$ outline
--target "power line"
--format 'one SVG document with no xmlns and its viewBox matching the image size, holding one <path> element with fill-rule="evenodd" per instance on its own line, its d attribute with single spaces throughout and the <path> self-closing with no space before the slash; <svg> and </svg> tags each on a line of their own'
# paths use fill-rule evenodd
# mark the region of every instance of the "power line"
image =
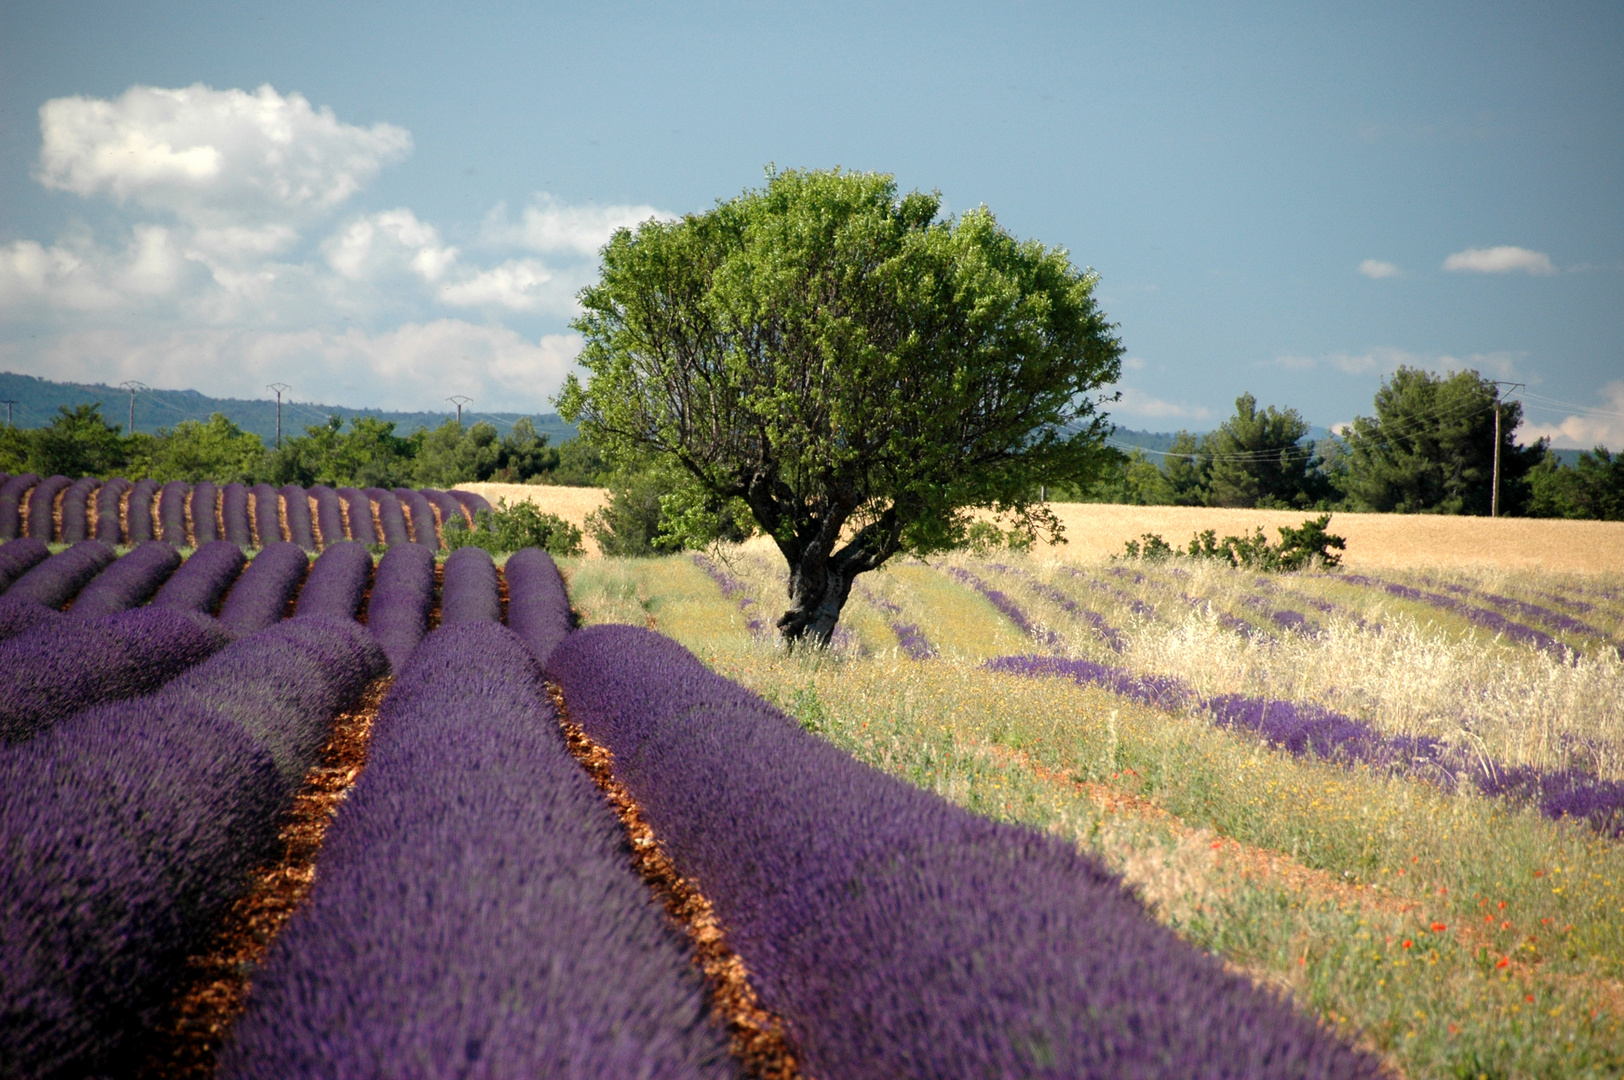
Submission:
<svg viewBox="0 0 1624 1080">
<path fill-rule="evenodd" d="M 144 384 L 136 380 L 126 380 L 120 384 L 122 388 L 128 390 L 129 394 L 128 434 L 132 436 L 135 432 L 135 422 L 134 415 L 136 394 L 138 390 L 149 390 Z"/>
<path fill-rule="evenodd" d="M 282 394 L 292 388 L 286 384 L 277 382 L 265 387 L 276 394 L 277 406 L 276 447 L 280 450 L 282 441 Z"/>
<path fill-rule="evenodd" d="M 457 422 L 459 429 L 462 427 L 462 414 L 464 406 L 472 403 L 472 399 L 463 395 L 454 395 L 445 399 L 456 407 L 457 417 Z"/>
</svg>

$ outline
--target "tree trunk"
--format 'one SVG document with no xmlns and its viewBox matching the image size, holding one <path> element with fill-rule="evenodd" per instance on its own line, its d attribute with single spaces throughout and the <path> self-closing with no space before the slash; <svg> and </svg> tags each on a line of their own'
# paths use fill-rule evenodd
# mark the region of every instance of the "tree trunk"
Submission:
<svg viewBox="0 0 1624 1080">
<path fill-rule="evenodd" d="M 853 575 L 831 564 L 832 560 L 821 551 L 821 545 L 813 543 L 797 565 L 791 567 L 789 586 L 791 606 L 777 622 L 778 631 L 791 648 L 800 645 L 827 647 L 850 592 Z"/>
</svg>

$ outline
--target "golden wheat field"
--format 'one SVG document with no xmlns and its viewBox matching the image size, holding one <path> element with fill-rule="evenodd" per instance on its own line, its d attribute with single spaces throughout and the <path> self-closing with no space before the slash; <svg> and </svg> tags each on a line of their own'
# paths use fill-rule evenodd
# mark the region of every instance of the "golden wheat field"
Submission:
<svg viewBox="0 0 1624 1080">
<path fill-rule="evenodd" d="M 1467 568 L 1548 571 L 1558 573 L 1599 573 L 1624 570 L 1624 523 L 1515 518 L 1343 513 L 1333 515 L 1330 531 L 1347 539 L 1343 562 L 1351 568 Z M 1244 534 L 1259 526 L 1274 540 L 1281 525 L 1297 525 L 1312 515 L 1305 512 L 1188 507 L 1055 503 L 1049 505 L 1064 526 L 1066 541 L 1045 554 L 1069 563 L 1090 563 L 1122 552 L 1125 541 L 1152 532 L 1181 548 L 1194 533 L 1211 528 L 1220 536 Z M 516 484 L 472 483 L 458 485 L 490 500 L 527 501 L 584 529 L 587 516 L 607 502 L 605 488 Z M 590 557 L 599 553 L 589 534 L 583 542 Z"/>
</svg>

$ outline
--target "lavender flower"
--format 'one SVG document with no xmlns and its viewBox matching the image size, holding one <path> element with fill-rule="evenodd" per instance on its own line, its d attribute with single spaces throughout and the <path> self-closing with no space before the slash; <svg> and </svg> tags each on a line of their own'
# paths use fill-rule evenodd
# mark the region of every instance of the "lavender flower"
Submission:
<svg viewBox="0 0 1624 1080">
<path fill-rule="evenodd" d="M 1069 844 L 1033 829 L 989 821 L 868 767 L 712 673 L 673 641 L 631 626 L 594 626 L 577 631 L 554 651 L 547 672 L 560 683 L 576 723 L 616 753 L 617 772 L 681 873 L 697 881 L 755 980 L 762 1002 L 792 1024 L 809 1074 L 834 1077 L 960 1076 L 1377 1077 L 1380 1061 L 1353 1048 L 1150 919 L 1117 877 Z"/>
<path fill-rule="evenodd" d="M 94 577 L 115 559 L 113 547 L 94 540 L 86 540 L 42 561 L 18 577 L 5 594 L 19 600 L 30 600 L 52 609 L 61 610 Z"/>
<path fill-rule="evenodd" d="M 574 618 L 560 572 L 549 553 L 540 548 L 526 548 L 509 556 L 504 568 L 509 594 L 507 626 L 522 639 L 539 662 L 545 664 L 552 651 L 573 630 Z"/>
<path fill-rule="evenodd" d="M 145 479 L 134 482 L 126 501 L 127 511 L 127 527 L 124 541 L 131 545 L 158 538 L 153 502 L 160 490 L 160 485 L 155 480 Z"/>
<path fill-rule="evenodd" d="M 498 578 L 492 557 L 489 552 L 477 547 L 464 547 L 452 552 L 445 560 L 441 599 L 441 625 L 452 625 L 465 622 L 502 622 Z"/>
<path fill-rule="evenodd" d="M 254 526 L 260 546 L 264 546 L 288 539 L 284 534 L 281 522 L 280 497 L 275 489 L 268 484 L 262 483 L 250 488 L 253 504 L 253 514 Z"/>
<path fill-rule="evenodd" d="M 1553 653 L 1560 658 L 1576 660 L 1582 655 L 1577 649 L 1556 640 L 1539 630 L 1508 620 L 1497 612 L 1463 603 L 1450 597 L 1428 592 L 1397 583 L 1384 581 L 1357 574 L 1346 574 L 1340 579 L 1352 584 L 1382 589 L 1392 595 L 1403 599 L 1429 604 L 1484 627 L 1511 640 Z"/>
<path fill-rule="evenodd" d="M 51 476 L 39 482 L 29 494 L 27 502 L 27 532 L 29 536 L 48 543 L 56 539 L 55 522 L 55 503 L 74 483 L 65 476 Z"/>
<path fill-rule="evenodd" d="M 160 491 L 158 509 L 158 538 L 179 547 L 191 546 L 187 533 L 185 509 L 191 486 L 179 481 L 173 481 L 163 485 Z"/>
<path fill-rule="evenodd" d="M 715 1078 L 740 1076 L 719 1032 L 709 1024 L 702 983 L 681 941 L 630 869 L 623 834 L 600 795 L 565 750 L 533 656 L 516 636 L 496 623 L 476 622 L 441 628 L 427 638 L 400 673 L 380 713 L 367 767 L 328 833 L 313 893 L 274 944 L 219 1063 L 222 1080 L 310 1075 L 364 1075 Z"/>
<path fill-rule="evenodd" d="M 370 501 L 375 504 L 382 533 L 381 540 L 388 545 L 411 542 L 411 538 L 399 499 L 392 492 L 379 488 L 368 488 L 365 493 Z"/>
<path fill-rule="evenodd" d="M 0 643 L 30 632 L 39 626 L 60 621 L 64 618 L 62 613 L 32 600 L 0 595 Z"/>
<path fill-rule="evenodd" d="M 49 548 L 45 543 L 30 537 L 25 537 L 0 544 L 0 592 L 8 589 L 18 578 L 49 557 Z"/>
<path fill-rule="evenodd" d="M 65 543 L 74 543 L 91 538 L 89 534 L 89 502 L 103 482 L 95 478 L 81 478 L 73 483 L 63 494 L 61 502 L 61 521 L 60 540 Z"/>
<path fill-rule="evenodd" d="M 340 503 L 337 493 L 330 486 L 316 485 L 309 489 L 309 498 L 314 500 L 316 509 L 314 522 L 316 538 L 322 548 L 346 540 Z"/>
<path fill-rule="evenodd" d="M 193 539 L 198 547 L 210 542 L 222 539 L 217 518 L 219 490 L 212 482 L 204 481 L 193 486 L 190 498 L 190 504 Z"/>
<path fill-rule="evenodd" d="M 10 541 L 18 538 L 21 533 L 21 509 L 22 501 L 30 490 L 40 482 L 40 477 L 32 473 L 25 473 L 8 478 L 0 487 L 0 541 Z"/>
<path fill-rule="evenodd" d="M 118 545 L 126 542 L 121 516 L 121 503 L 125 494 L 133 489 L 131 483 L 122 477 L 109 480 L 98 489 L 95 498 L 97 517 L 95 538 L 111 545 Z"/>
<path fill-rule="evenodd" d="M 181 555 L 173 546 L 159 541 L 146 541 L 99 573 L 78 593 L 68 614 L 73 621 L 81 621 L 135 608 L 149 601 L 182 563 Z"/>
<path fill-rule="evenodd" d="M 933 658 L 938 654 L 934 646 L 916 625 L 903 622 L 894 622 L 890 624 L 898 640 L 898 645 L 906 655 L 915 660 L 925 660 Z"/>
<path fill-rule="evenodd" d="M 299 595 L 295 618 L 319 617 L 344 621 L 353 620 L 357 617 L 372 577 L 373 563 L 371 554 L 364 545 L 353 542 L 340 542 L 329 547 L 317 558 Z"/>
<path fill-rule="evenodd" d="M 254 547 L 250 513 L 248 488 L 239 483 L 228 483 L 221 490 L 221 517 L 224 529 L 223 538 L 243 548 Z"/>
<path fill-rule="evenodd" d="M 1059 645 L 1060 638 L 1051 631 L 1034 625 L 1017 605 L 1014 600 L 1001 591 L 995 589 L 976 575 L 957 567 L 948 567 L 947 572 L 950 576 L 974 589 L 981 594 L 1025 635 L 1048 645 Z"/>
<path fill-rule="evenodd" d="M 337 494 L 343 502 L 347 515 L 350 540 L 370 546 L 379 543 L 379 538 L 374 527 L 372 515 L 372 507 L 366 493 L 352 487 L 337 488 Z"/>
<path fill-rule="evenodd" d="M 757 605 L 755 599 L 746 586 L 709 558 L 696 552 L 693 557 L 694 563 L 716 582 L 724 597 L 735 600 L 740 611 L 747 616 L 747 629 L 753 634 L 759 635 L 765 632 L 765 624 L 751 609 Z"/>
<path fill-rule="evenodd" d="M 317 547 L 308 496 L 304 488 L 295 485 L 286 485 L 277 492 L 281 496 L 289 534 L 288 539 L 308 552 L 315 552 Z"/>
<path fill-rule="evenodd" d="M 493 508 L 485 498 L 479 494 L 458 489 L 451 489 L 447 493 L 457 500 L 463 507 L 466 514 L 470 520 L 475 520 L 479 511 L 491 512 Z"/>
<path fill-rule="evenodd" d="M 471 522 L 459 501 L 444 491 L 433 489 L 422 489 L 419 493 L 433 508 L 438 516 L 442 532 L 446 521 L 459 520 L 471 526 Z"/>
<path fill-rule="evenodd" d="M 422 545 L 409 543 L 392 546 L 378 561 L 372 590 L 367 609 L 367 627 L 387 654 L 392 669 L 398 672 L 427 632 L 428 617 L 434 601 L 435 561 L 434 552 Z"/>
<path fill-rule="evenodd" d="M 228 541 L 212 541 L 199 547 L 163 585 L 151 602 L 154 608 L 197 612 L 212 615 L 241 572 L 246 560 L 240 548 Z"/>
<path fill-rule="evenodd" d="M 306 553 L 296 545 L 279 541 L 262 548 L 237 580 L 221 605 L 218 621 L 233 635 L 240 637 L 255 633 L 281 621 L 289 603 L 298 593 L 308 571 L 309 559 Z"/>
<path fill-rule="evenodd" d="M 102 703 L 150 693 L 187 668 L 207 658 L 231 641 L 229 634 L 211 620 L 193 613 L 145 609 L 78 621 L 62 619 L 0 644 L 0 742 L 20 743 L 77 711 Z"/>
<path fill-rule="evenodd" d="M 407 513 L 407 523 L 411 540 L 437 550 L 440 546 L 432 509 L 427 499 L 417 492 L 407 488 L 396 488 L 393 494 Z"/>
</svg>

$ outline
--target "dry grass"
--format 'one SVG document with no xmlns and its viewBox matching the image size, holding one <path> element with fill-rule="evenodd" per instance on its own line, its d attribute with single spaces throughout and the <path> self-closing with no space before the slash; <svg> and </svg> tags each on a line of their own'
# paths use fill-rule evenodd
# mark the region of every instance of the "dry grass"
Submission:
<svg viewBox="0 0 1624 1080">
<path fill-rule="evenodd" d="M 491 483 L 476 483 L 456 484 L 457 489 L 478 493 L 494 506 L 503 498 L 511 505 L 522 501 L 534 503 L 542 512 L 553 514 L 583 530 L 583 545 L 588 557 L 597 557 L 601 554 L 590 534 L 586 534 L 586 519 L 593 512 L 608 503 L 607 489 L 592 487 Z"/>
<path fill-rule="evenodd" d="M 1599 573 L 1624 569 L 1624 522 L 1449 516 L 1339 513 L 1334 515 L 1330 531 L 1348 540 L 1343 562 L 1351 568 L 1450 568 L 1469 567 L 1540 570 L 1563 573 Z M 1125 541 L 1145 533 L 1156 533 L 1181 548 L 1194 533 L 1211 528 L 1219 535 L 1240 535 L 1260 525 L 1272 541 L 1278 539 L 1277 527 L 1298 524 L 1315 515 L 1300 511 L 1235 510 L 1217 508 L 1050 503 L 1065 528 L 1066 544 L 1053 548 L 1052 555 L 1067 562 L 1088 563 L 1122 552 Z"/>
</svg>

